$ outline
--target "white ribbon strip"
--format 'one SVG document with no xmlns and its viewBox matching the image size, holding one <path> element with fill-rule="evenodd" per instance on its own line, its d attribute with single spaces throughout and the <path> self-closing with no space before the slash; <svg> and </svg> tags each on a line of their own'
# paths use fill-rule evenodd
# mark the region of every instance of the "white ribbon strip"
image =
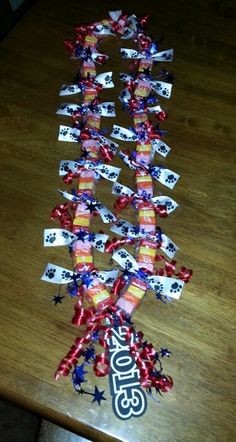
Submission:
<svg viewBox="0 0 236 442">
<path fill-rule="evenodd" d="M 144 232 L 138 232 L 136 228 L 130 223 L 125 220 L 121 219 L 119 219 L 116 223 L 111 226 L 110 230 L 116 234 L 119 234 L 120 236 L 124 236 L 136 239 L 146 238 L 150 240 L 156 242 L 158 238 L 154 235 L 149 234 Z M 162 232 L 161 237 L 161 245 L 160 249 L 170 258 L 172 259 L 179 248 L 177 246 L 173 241 L 164 234 Z"/>
<path fill-rule="evenodd" d="M 147 278 L 147 279 L 150 286 L 156 293 L 164 296 L 178 300 L 179 299 L 183 289 L 184 285 L 185 285 L 183 281 L 171 277 L 157 276 L 151 276 Z"/>
<path fill-rule="evenodd" d="M 172 198 L 165 196 L 159 196 L 155 197 L 152 197 L 150 200 L 156 207 L 160 205 L 165 205 L 168 215 L 175 210 L 178 206 L 178 205 Z M 112 193 L 116 195 L 122 196 L 126 195 L 129 196 L 133 195 L 138 198 L 140 198 L 140 196 L 131 189 L 117 182 L 113 184 L 112 189 Z"/>
<path fill-rule="evenodd" d="M 157 139 L 154 139 L 150 141 L 155 152 L 165 157 L 167 156 L 171 149 L 167 144 L 162 141 Z"/>
<path fill-rule="evenodd" d="M 78 139 L 80 135 L 81 131 L 79 129 L 70 127 L 68 126 L 60 125 L 59 128 L 58 141 L 70 142 L 74 142 L 78 143 Z"/>
<path fill-rule="evenodd" d="M 150 58 L 154 61 L 160 61 L 169 62 L 173 60 L 173 49 L 167 49 L 169 50 L 158 52 L 156 53 L 151 55 Z M 122 58 L 127 58 L 136 59 L 147 58 L 147 57 L 145 53 L 146 52 L 142 53 L 132 49 L 125 48 L 121 48 L 120 50 Z"/>
<path fill-rule="evenodd" d="M 172 84 L 161 81 L 150 81 L 151 86 L 154 91 L 159 95 L 165 98 L 170 98 L 172 89 Z"/>
<path fill-rule="evenodd" d="M 171 298 L 175 299 L 179 299 L 181 293 L 184 286 L 184 282 L 180 280 L 175 279 L 175 278 L 159 276 L 148 276 L 147 279 L 149 286 L 158 294 Z M 122 268 L 130 272 L 130 273 L 134 273 L 139 270 L 139 265 L 131 255 L 124 249 L 120 249 L 120 250 L 114 253 L 112 257 Z"/>
<path fill-rule="evenodd" d="M 137 135 L 136 135 L 130 130 L 123 127 L 117 125 L 113 125 L 113 127 L 111 135 L 114 138 L 119 139 L 125 141 L 137 141 Z"/>
<path fill-rule="evenodd" d="M 42 276 L 41 279 L 47 282 L 58 284 L 67 284 L 73 281 L 73 277 L 77 274 L 65 268 L 55 265 L 51 263 L 48 263 Z M 118 270 L 110 270 L 106 271 L 96 272 L 90 277 L 98 277 L 99 281 L 111 287 L 114 283 L 118 275 Z"/>
<path fill-rule="evenodd" d="M 75 173 L 78 171 L 78 167 L 83 167 L 88 170 L 93 170 L 104 178 L 113 182 L 115 182 L 117 179 L 121 170 L 121 169 L 116 167 L 104 164 L 95 165 L 89 162 L 82 162 L 84 161 L 79 162 L 67 160 L 63 160 L 60 162 L 59 171 L 59 175 L 62 176 L 66 175 L 69 170 L 73 173 Z"/>
<path fill-rule="evenodd" d="M 139 270 L 139 266 L 138 264 L 131 254 L 129 253 L 124 249 L 121 249 L 117 251 L 112 255 L 112 259 L 116 261 L 120 266 L 126 270 L 127 270 L 132 273 Z"/>
<path fill-rule="evenodd" d="M 73 281 L 73 277 L 74 273 L 71 271 L 65 268 L 55 265 L 51 263 L 48 263 L 46 267 L 43 276 L 42 274 L 41 280 L 57 284 L 67 284 Z"/>
<path fill-rule="evenodd" d="M 162 167 L 154 166 L 152 169 L 152 177 L 156 179 L 159 182 L 169 188 L 172 189 L 174 188 L 180 176 L 171 170 Z"/>
<path fill-rule="evenodd" d="M 56 112 L 56 114 L 67 116 L 71 116 L 75 112 L 81 112 L 81 114 L 91 112 L 89 108 L 89 106 L 85 106 L 79 105 L 72 103 L 62 103 L 58 108 Z M 113 102 L 104 102 L 102 103 L 97 105 L 94 113 L 105 117 L 114 117 L 116 116 L 115 111 L 115 103 Z"/>
<path fill-rule="evenodd" d="M 63 246 L 69 246 L 78 240 L 77 236 L 63 229 L 44 229 L 44 247 Z M 87 234 L 84 239 L 86 241 L 90 241 L 93 247 L 99 251 L 103 253 L 105 250 L 105 246 L 108 239 L 109 235 L 99 233 L 91 235 Z M 91 240 L 88 238 L 92 236 Z"/>
<path fill-rule="evenodd" d="M 120 145 L 111 140 L 99 134 L 96 136 L 100 139 L 98 141 L 100 145 L 100 146 L 107 145 L 108 145 L 111 150 L 115 156 L 117 151 L 117 150 L 119 146 Z"/>
<path fill-rule="evenodd" d="M 93 202 L 94 206 L 101 217 L 104 223 L 111 223 L 116 221 L 117 217 L 108 209 L 100 202 L 94 199 L 93 198 L 92 204 Z M 89 204 L 91 203 L 90 199 L 86 200 L 86 198 L 82 196 L 76 196 L 71 194 L 66 191 L 63 191 L 59 190 L 59 193 L 65 198 L 73 202 L 84 202 L 85 204 Z"/>
<path fill-rule="evenodd" d="M 112 80 L 112 72 L 105 72 L 98 75 L 92 80 L 95 85 L 98 84 L 102 85 L 103 90 L 104 89 L 109 88 L 113 88 L 114 84 Z M 61 86 L 59 93 L 60 96 L 64 96 L 76 94 L 81 92 L 82 89 L 81 89 L 80 85 L 76 84 L 72 84 L 66 85 L 65 84 Z"/>
<path fill-rule="evenodd" d="M 98 278 L 100 281 L 101 282 L 108 286 L 113 286 L 114 283 L 118 276 L 119 271 L 117 270 L 110 270 L 106 271 L 99 271 L 98 274 Z"/>
</svg>

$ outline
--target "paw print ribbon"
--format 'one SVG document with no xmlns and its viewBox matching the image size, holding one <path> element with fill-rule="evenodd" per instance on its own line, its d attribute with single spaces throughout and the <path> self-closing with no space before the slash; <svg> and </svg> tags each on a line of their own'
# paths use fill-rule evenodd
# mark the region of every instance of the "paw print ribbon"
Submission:
<svg viewBox="0 0 236 442">
<path fill-rule="evenodd" d="M 101 164 L 97 164 L 90 161 L 87 161 L 83 159 L 78 160 L 80 161 L 62 160 L 60 163 L 59 170 L 59 174 L 60 176 L 64 176 L 68 174 L 68 172 L 79 175 L 80 171 L 84 169 L 91 170 L 95 171 L 98 175 L 108 180 L 115 182 L 118 178 L 121 169 L 113 166 Z"/>
<path fill-rule="evenodd" d="M 102 89 L 113 88 L 114 84 L 112 80 L 112 72 L 105 72 L 98 75 L 93 79 L 91 79 L 90 84 L 91 88 L 95 88 L 100 85 Z M 64 84 L 61 87 L 59 93 L 60 96 L 64 96 L 73 95 L 79 93 L 85 89 L 86 83 L 85 81 L 82 81 L 77 84 L 73 84 L 73 83 L 68 85 Z"/>
<path fill-rule="evenodd" d="M 59 284 L 68 284 L 72 282 L 76 283 L 83 281 L 85 277 L 90 278 L 91 282 L 96 276 L 99 280 L 99 281 L 109 286 L 112 286 L 117 278 L 118 274 L 118 270 L 114 270 L 100 271 L 98 272 L 94 271 L 87 274 L 79 273 L 75 273 L 72 271 L 62 267 L 55 265 L 51 263 L 48 263 L 42 276 L 41 280 L 52 283 Z"/>
<path fill-rule="evenodd" d="M 139 52 L 135 50 L 126 48 L 121 48 L 120 51 L 122 58 L 134 59 L 138 60 L 139 59 L 146 59 L 150 58 L 153 61 L 158 61 L 158 62 L 162 61 L 167 62 L 171 62 L 173 59 L 173 49 L 169 49 L 164 51 L 156 52 L 152 54 L 148 53 L 148 51 Z"/>
<path fill-rule="evenodd" d="M 164 206 L 165 207 L 166 215 L 168 215 L 174 211 L 179 205 L 171 198 L 166 196 L 161 196 L 151 197 L 145 194 L 141 195 L 135 192 L 131 189 L 117 182 L 112 185 L 112 193 L 121 197 L 124 197 L 123 206 L 121 205 L 120 209 L 124 208 L 128 203 L 133 203 L 134 207 L 137 208 L 139 203 L 145 201 L 150 201 L 153 205 L 156 212 L 158 213 L 159 211 L 158 209 Z M 116 207 L 119 211 L 118 205 L 116 203 Z"/>
<path fill-rule="evenodd" d="M 91 212 L 91 213 L 95 211 L 98 212 L 102 219 L 104 223 L 109 223 L 117 221 L 117 217 L 108 209 L 100 202 L 86 194 L 79 195 L 75 195 L 68 193 L 69 192 L 59 190 L 59 193 L 65 198 L 73 202 L 84 202 L 88 207 Z"/>
<path fill-rule="evenodd" d="M 121 250 L 115 252 L 112 256 L 112 259 L 116 261 L 123 269 L 127 271 L 133 276 L 135 275 L 146 282 L 149 288 L 150 288 L 159 296 L 164 296 L 168 301 L 168 298 L 179 299 L 184 286 L 184 282 L 171 277 L 159 276 L 154 276 L 156 275 L 149 276 L 147 272 L 141 271 L 138 264 L 134 258 L 124 249 L 119 249 Z"/>
<path fill-rule="evenodd" d="M 72 246 L 76 241 L 80 240 L 84 242 L 89 241 L 92 245 L 95 248 L 99 251 L 103 253 L 105 250 L 105 246 L 108 239 L 109 235 L 98 233 L 88 233 L 82 230 L 75 235 L 75 234 L 68 232 L 68 230 L 60 229 L 54 228 L 56 229 L 44 229 L 44 247 L 65 246 Z"/>
<path fill-rule="evenodd" d="M 141 164 L 137 162 L 130 156 L 128 152 L 121 152 L 123 151 L 119 152 L 119 156 L 126 165 L 131 169 L 135 170 L 139 170 L 139 171 L 144 174 L 142 175 L 149 174 L 155 179 L 162 184 L 171 189 L 173 189 L 177 182 L 180 176 L 176 173 L 168 169 L 161 165 L 157 166 L 147 166 L 143 164 Z"/>
<path fill-rule="evenodd" d="M 62 103 L 58 108 L 56 112 L 56 114 L 60 115 L 69 116 L 84 116 L 84 115 L 89 113 L 90 112 L 97 114 L 104 117 L 114 117 L 116 116 L 115 109 L 115 103 L 113 102 L 105 102 L 98 104 L 94 104 L 92 103 L 88 105 L 83 104 L 81 105 L 76 104 L 72 103 Z"/>
<path fill-rule="evenodd" d="M 157 94 L 165 98 L 170 98 L 171 96 L 172 88 L 172 84 L 158 80 L 150 80 L 145 77 L 145 83 L 147 83 L 147 86 L 151 89 Z M 125 98 L 127 101 L 128 95 L 125 96 L 124 91 L 130 89 L 130 87 L 134 88 L 139 82 L 142 77 L 135 79 L 130 75 L 125 73 L 121 73 L 119 77 L 121 81 L 127 83 L 127 89 L 124 89 L 123 93 L 123 97 L 121 91 L 121 98 Z M 132 96 L 129 93 L 130 97 Z"/>
<path fill-rule="evenodd" d="M 159 247 L 168 257 L 172 259 L 175 255 L 179 248 L 177 246 L 170 238 L 160 231 L 155 234 L 156 235 L 149 234 L 139 229 L 139 227 L 135 226 L 123 219 L 119 219 L 116 224 L 115 222 L 110 229 L 113 232 L 121 236 L 126 236 L 131 239 L 138 239 L 145 238 L 157 243 Z"/>
</svg>

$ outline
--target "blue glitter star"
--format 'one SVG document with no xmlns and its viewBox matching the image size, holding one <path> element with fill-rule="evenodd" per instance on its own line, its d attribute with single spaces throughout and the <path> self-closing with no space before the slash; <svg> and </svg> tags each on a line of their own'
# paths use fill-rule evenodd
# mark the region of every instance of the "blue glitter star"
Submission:
<svg viewBox="0 0 236 442">
<path fill-rule="evenodd" d="M 105 391 L 106 390 L 102 391 L 99 391 L 96 385 L 95 388 L 94 394 L 91 394 L 94 396 L 94 400 L 93 398 L 92 403 L 94 402 L 98 402 L 99 406 L 101 405 L 101 401 L 103 400 L 107 400 L 103 395 Z"/>
<path fill-rule="evenodd" d="M 62 303 L 62 299 L 66 297 L 65 296 L 61 296 L 58 294 L 59 295 L 54 295 L 52 299 L 52 300 L 54 303 L 54 305 L 57 305 L 59 303 L 61 304 Z"/>
<path fill-rule="evenodd" d="M 74 370 L 72 374 L 72 380 L 74 387 L 81 386 L 79 385 L 83 382 L 87 382 L 87 381 L 84 376 L 84 375 L 88 373 L 85 369 L 84 371 L 84 363 L 79 366 L 75 366 Z"/>
<path fill-rule="evenodd" d="M 161 357 L 166 357 L 164 356 L 169 357 L 171 353 L 167 348 L 165 349 L 161 348 L 160 353 Z"/>
<path fill-rule="evenodd" d="M 83 354 L 85 358 L 85 362 L 89 362 L 88 363 L 92 360 L 93 362 L 95 358 L 95 349 L 93 345 L 89 345 L 91 346 L 87 347 Z"/>
</svg>

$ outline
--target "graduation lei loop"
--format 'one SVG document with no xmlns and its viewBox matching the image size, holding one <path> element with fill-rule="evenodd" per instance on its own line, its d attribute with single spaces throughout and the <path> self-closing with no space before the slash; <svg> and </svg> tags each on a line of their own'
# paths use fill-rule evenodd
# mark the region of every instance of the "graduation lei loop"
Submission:
<svg viewBox="0 0 236 442">
<path fill-rule="evenodd" d="M 67 202 L 60 203 L 52 210 L 51 219 L 59 221 L 60 228 L 44 229 L 44 247 L 67 246 L 72 259 L 73 269 L 68 269 L 49 262 L 41 279 L 51 283 L 59 284 L 59 293 L 53 297 L 54 305 L 60 304 L 64 298 L 69 296 L 74 299 L 74 315 L 71 322 L 80 329 L 80 335 L 59 364 L 55 377 L 66 376 L 71 373 L 74 388 L 78 393 L 92 395 L 92 401 L 100 404 L 105 400 L 104 393 L 96 385 L 94 391 L 85 390 L 82 385 L 86 380 L 85 376 L 91 367 L 97 377 L 109 375 L 110 390 L 114 414 L 120 419 L 142 416 L 147 406 L 147 395 L 156 400 L 156 395 L 169 391 L 173 385 L 173 379 L 163 373 L 162 358 L 170 356 L 170 350 L 163 348 L 157 350 L 145 340 L 142 331 L 137 332 L 131 318 L 149 289 L 159 301 L 165 302 L 179 299 L 185 284 L 191 279 L 192 271 L 183 266 L 177 269 L 174 257 L 179 248 L 162 230 L 157 224 L 157 217 L 166 218 L 179 206 L 171 197 L 160 194 L 155 197 L 153 181 L 172 190 L 179 179 L 179 174 L 154 161 L 155 154 L 166 157 L 172 149 L 162 140 L 166 133 L 158 123 L 167 119 L 167 113 L 161 106 L 159 99 L 169 99 L 171 95 L 173 75 L 163 67 L 153 76 L 153 66 L 158 62 L 170 62 L 173 57 L 173 49 L 159 51 L 159 45 L 145 33 L 143 28 L 148 20 L 148 16 L 139 17 L 119 11 L 110 11 L 107 20 L 76 26 L 74 40 L 65 40 L 65 45 L 72 59 L 79 59 L 80 67 L 73 82 L 61 86 L 59 95 L 64 97 L 82 95 L 82 103 L 64 102 L 57 108 L 57 114 L 71 119 L 71 126 L 60 125 L 58 141 L 81 143 L 81 157 L 74 160 L 68 159 L 60 161 L 59 174 L 67 186 L 77 179 L 76 189 L 58 191 Z M 97 49 L 105 37 L 118 35 L 123 39 L 132 39 L 137 45 L 136 49 L 121 48 L 121 57 L 130 60 L 130 73 L 120 73 L 120 79 L 123 84 L 119 99 L 132 118 L 132 126 L 127 128 L 114 124 L 110 137 L 106 137 L 100 127 L 102 117 L 115 118 L 115 102 L 101 101 L 100 92 L 114 87 L 111 71 L 97 73 L 97 65 L 102 65 L 110 58 Z M 97 180 L 112 181 L 112 193 L 118 196 L 114 206 L 118 212 L 130 204 L 137 213 L 137 225 L 133 225 L 126 220 L 120 218 L 95 197 Z M 119 155 L 126 166 L 134 172 L 134 190 L 118 182 L 121 169 L 108 164 L 115 156 L 119 146 L 113 139 L 135 143 L 135 149 L 119 151 Z M 93 248 L 102 253 L 112 253 L 113 268 L 101 271 L 95 266 Z M 119 238 L 111 237 L 103 232 L 91 232 L 91 217 L 99 216 Z M 136 246 L 135 257 L 122 247 L 131 244 Z M 149 118 L 156 117 L 157 123 Z"/>
</svg>

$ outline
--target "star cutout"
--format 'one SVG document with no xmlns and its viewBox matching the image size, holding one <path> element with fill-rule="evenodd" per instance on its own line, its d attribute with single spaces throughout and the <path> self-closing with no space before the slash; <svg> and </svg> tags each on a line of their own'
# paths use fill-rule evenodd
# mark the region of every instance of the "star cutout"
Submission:
<svg viewBox="0 0 236 442">
<path fill-rule="evenodd" d="M 91 213 L 95 212 L 97 209 L 96 208 L 96 204 L 95 204 L 91 202 L 91 203 L 86 204 L 87 208 L 90 212 Z"/>
<path fill-rule="evenodd" d="M 99 406 L 101 405 L 101 401 L 103 400 L 107 400 L 103 395 L 105 391 L 106 390 L 102 391 L 99 391 L 96 385 L 95 388 L 94 394 L 91 394 L 94 396 L 94 400 L 93 398 L 92 403 L 94 402 L 98 402 Z"/>
<path fill-rule="evenodd" d="M 88 233 L 82 230 L 78 230 L 80 231 L 77 233 L 76 232 L 77 239 L 82 241 L 83 243 L 88 235 Z"/>
<path fill-rule="evenodd" d="M 161 357 L 166 357 L 164 356 L 169 357 L 171 353 L 167 348 L 165 349 L 161 348 L 160 353 Z"/>
<path fill-rule="evenodd" d="M 75 368 L 72 374 L 72 380 L 74 387 L 81 386 L 79 385 L 83 382 L 87 382 L 87 381 L 84 376 L 84 375 L 88 373 L 85 369 L 84 371 L 84 363 L 79 366 L 75 366 Z"/>
<path fill-rule="evenodd" d="M 91 346 L 90 344 L 90 346 L 86 348 L 85 352 L 83 354 L 85 358 L 85 361 L 89 363 L 91 360 L 94 361 L 95 355 L 95 349 L 92 344 Z"/>
<path fill-rule="evenodd" d="M 62 299 L 66 297 L 65 296 L 61 296 L 58 294 L 59 295 L 54 295 L 52 299 L 52 300 L 54 303 L 54 305 L 56 305 L 60 303 L 61 305 L 62 303 Z"/>
</svg>

